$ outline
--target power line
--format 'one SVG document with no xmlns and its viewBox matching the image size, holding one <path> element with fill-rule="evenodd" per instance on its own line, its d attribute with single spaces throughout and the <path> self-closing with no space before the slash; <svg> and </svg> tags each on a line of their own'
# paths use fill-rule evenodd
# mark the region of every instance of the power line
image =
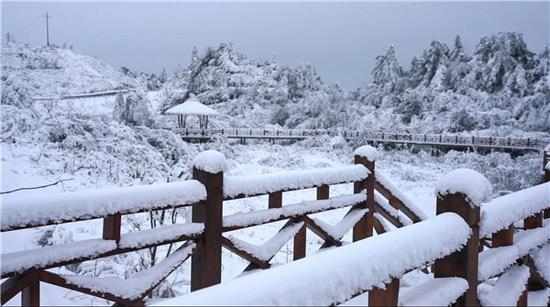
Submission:
<svg viewBox="0 0 550 307">
<path fill-rule="evenodd" d="M 51 14 L 50 16 L 46 10 L 46 13 L 44 17 L 45 17 L 46 23 L 46 38 L 47 46 L 50 46 L 49 33 L 49 18 L 51 18 Z"/>
</svg>

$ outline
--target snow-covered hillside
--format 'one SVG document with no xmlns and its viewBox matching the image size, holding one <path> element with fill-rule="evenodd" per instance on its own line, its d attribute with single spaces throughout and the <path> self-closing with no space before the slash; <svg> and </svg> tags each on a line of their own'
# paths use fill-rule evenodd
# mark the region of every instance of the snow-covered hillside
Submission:
<svg viewBox="0 0 550 307">
<path fill-rule="evenodd" d="M 11 42 L 2 42 L 2 81 L 4 86 L 17 88 L 22 87 L 28 90 L 29 94 L 34 97 L 54 97 L 58 95 L 92 92 L 122 88 L 135 88 L 138 84 L 135 79 L 127 76 L 120 71 L 95 58 L 76 53 L 71 50 L 57 47 L 35 46 Z"/>
</svg>

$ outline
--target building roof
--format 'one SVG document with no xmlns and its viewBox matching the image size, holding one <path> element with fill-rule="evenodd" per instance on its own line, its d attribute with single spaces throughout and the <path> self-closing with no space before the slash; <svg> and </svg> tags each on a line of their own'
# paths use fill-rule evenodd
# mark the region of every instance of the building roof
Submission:
<svg viewBox="0 0 550 307">
<path fill-rule="evenodd" d="M 167 110 L 166 113 L 171 114 L 197 115 L 206 115 L 210 116 L 215 115 L 219 115 L 219 112 L 203 104 L 195 97 L 191 97 L 183 103 L 175 106 Z"/>
</svg>

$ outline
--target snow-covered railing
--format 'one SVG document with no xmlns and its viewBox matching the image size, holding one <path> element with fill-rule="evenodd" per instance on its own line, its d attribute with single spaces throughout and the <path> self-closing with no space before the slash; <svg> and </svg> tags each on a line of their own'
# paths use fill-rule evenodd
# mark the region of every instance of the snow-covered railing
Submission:
<svg viewBox="0 0 550 307">
<path fill-rule="evenodd" d="M 550 181 L 536 186 L 502 196 L 494 199 L 481 207 L 480 236 L 484 237 L 506 228 L 515 222 L 525 219 L 542 211 L 550 206 Z"/>
<path fill-rule="evenodd" d="M 198 203 L 206 198 L 206 191 L 203 185 L 194 179 L 186 181 L 138 186 L 100 189 L 71 192 L 19 194 L 9 194 L 2 197 L 1 231 L 5 231 L 70 222 L 101 218 L 108 215 L 137 213 L 169 208 L 188 206 Z"/>
<path fill-rule="evenodd" d="M 330 185 L 360 181 L 366 179 L 371 172 L 362 164 L 347 166 L 330 168 L 303 170 L 282 172 L 258 175 L 238 176 L 226 176 L 224 179 L 224 197 L 227 199 L 232 199 L 262 195 L 270 193 L 304 189 L 315 188 L 324 185 Z"/>
<path fill-rule="evenodd" d="M 377 287 L 410 271 L 423 266 L 461 249 L 467 242 L 472 231 L 460 216 L 452 213 L 445 213 L 431 219 L 390 232 L 320 253 L 304 259 L 263 271 L 249 274 L 225 283 L 161 302 L 156 305 L 170 306 L 195 305 L 232 305 L 236 306 L 257 305 L 267 306 L 276 305 L 310 305 L 321 306 L 336 305 L 346 301 L 359 294 Z M 462 281 L 460 290 L 454 299 L 461 295 L 465 289 Z"/>
<path fill-rule="evenodd" d="M 191 139 L 195 138 L 204 139 L 208 139 L 215 135 L 222 135 L 228 138 L 239 139 L 243 140 L 250 139 L 263 139 L 274 140 L 278 139 L 297 140 L 302 140 L 307 138 L 321 135 L 336 136 L 341 136 L 348 140 L 356 140 L 373 142 L 427 145 L 434 145 L 464 147 L 497 148 L 513 150 L 541 150 L 550 143 L 550 141 L 545 139 L 533 138 L 495 137 L 458 135 L 393 133 L 358 130 L 332 129 L 274 129 L 240 128 L 206 129 L 184 128 L 177 128 L 173 130 L 186 138 Z"/>
<path fill-rule="evenodd" d="M 541 263 L 539 250 L 550 242 L 550 225 L 543 226 L 543 210 L 550 208 L 550 185 L 546 183 L 489 201 L 492 191 L 491 185 L 485 177 L 474 171 L 466 169 L 458 169 L 448 174 L 439 181 L 436 190 L 438 196 L 437 203 L 437 212 L 453 211 L 464 217 L 473 230 L 473 235 L 463 251 L 454 255 L 450 266 L 435 263 L 434 268 L 435 277 L 462 276 L 468 280 L 469 288 L 461 304 L 471 305 L 480 302 L 485 305 L 527 305 L 527 291 L 543 289 L 548 286 L 548 280 L 544 280 L 545 273 L 534 265 L 531 255 L 536 254 L 537 262 Z M 514 224 L 523 221 L 522 229 L 515 229 Z M 479 253 L 481 241 L 487 247 Z M 485 281 L 498 277 L 497 283 Z M 526 266 L 516 267 L 518 260 Z M 546 255 L 546 263 L 550 262 L 550 255 Z M 478 292 L 478 284 L 482 286 Z M 486 243 L 490 239 L 490 244 Z"/>
</svg>

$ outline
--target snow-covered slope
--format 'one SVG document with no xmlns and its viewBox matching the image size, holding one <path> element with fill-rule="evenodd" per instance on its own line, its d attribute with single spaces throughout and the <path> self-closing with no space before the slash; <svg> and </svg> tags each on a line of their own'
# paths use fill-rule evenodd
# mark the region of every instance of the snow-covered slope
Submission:
<svg viewBox="0 0 550 307">
<path fill-rule="evenodd" d="M 2 42 L 2 81 L 5 86 L 23 86 L 28 89 L 30 96 L 49 97 L 66 94 L 91 92 L 121 88 L 136 87 L 139 83 L 133 78 L 129 77 L 105 63 L 95 58 L 76 53 L 71 50 L 57 47 L 35 46 L 11 42 Z"/>
</svg>

